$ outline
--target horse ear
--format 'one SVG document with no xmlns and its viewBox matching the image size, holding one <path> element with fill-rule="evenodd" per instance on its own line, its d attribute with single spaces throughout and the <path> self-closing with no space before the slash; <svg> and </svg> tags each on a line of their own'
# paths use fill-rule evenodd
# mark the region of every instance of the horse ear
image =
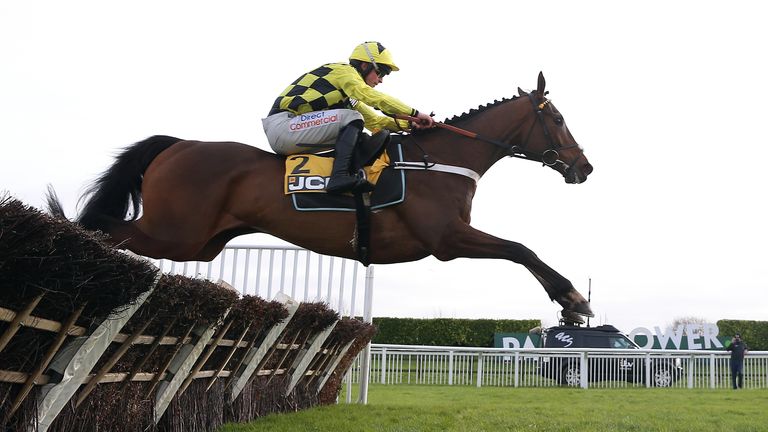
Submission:
<svg viewBox="0 0 768 432">
<path fill-rule="evenodd" d="M 524 91 L 519 87 L 518 88 L 518 95 L 521 96 L 525 96 L 528 94 Z"/>
<path fill-rule="evenodd" d="M 537 92 L 539 96 L 543 97 L 544 96 L 545 86 L 546 84 L 544 76 L 543 77 L 543 72 L 540 71 L 538 78 Z"/>
</svg>

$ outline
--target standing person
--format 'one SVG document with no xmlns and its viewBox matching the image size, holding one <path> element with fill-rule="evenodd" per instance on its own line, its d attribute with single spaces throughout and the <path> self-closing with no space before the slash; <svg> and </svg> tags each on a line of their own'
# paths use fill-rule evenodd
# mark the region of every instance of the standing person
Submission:
<svg viewBox="0 0 768 432">
<path fill-rule="evenodd" d="M 285 89 L 276 99 L 268 115 L 262 121 L 270 146 L 276 153 L 286 155 L 304 152 L 312 153 L 335 147 L 335 158 L 330 179 L 325 187 L 328 193 L 342 193 L 350 191 L 366 191 L 371 189 L 370 183 L 349 173 L 354 148 L 361 139 L 374 140 L 380 145 L 389 137 L 389 130 L 400 130 L 410 127 L 408 123 L 374 113 L 375 108 L 389 115 L 399 114 L 412 116 L 418 119 L 412 126 L 418 129 L 433 127 L 435 121 L 427 114 L 419 111 L 394 98 L 374 89 L 390 72 L 400 70 L 393 61 L 390 51 L 378 42 L 366 42 L 355 47 L 349 58 L 349 63 L 329 63 L 304 74 Z M 363 127 L 375 133 L 371 138 L 363 133 Z"/>
<path fill-rule="evenodd" d="M 731 352 L 730 363 L 732 378 L 733 389 L 743 388 L 743 363 L 745 354 L 747 353 L 749 348 L 746 343 L 741 340 L 740 334 L 735 334 L 730 344 L 726 349 Z"/>
</svg>

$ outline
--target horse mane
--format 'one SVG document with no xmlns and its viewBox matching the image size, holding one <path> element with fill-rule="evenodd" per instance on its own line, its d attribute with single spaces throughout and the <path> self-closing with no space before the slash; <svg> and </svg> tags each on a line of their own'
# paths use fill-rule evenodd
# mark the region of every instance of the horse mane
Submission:
<svg viewBox="0 0 768 432">
<path fill-rule="evenodd" d="M 475 109 L 470 109 L 469 111 L 445 120 L 444 123 L 451 125 L 474 116 L 475 115 L 504 103 L 514 100 L 518 99 L 520 96 L 514 96 L 511 98 L 503 98 L 500 100 L 494 100 L 494 102 L 479 106 Z"/>
<path fill-rule="evenodd" d="M 491 103 L 479 106 L 459 115 L 455 115 L 449 119 L 447 118 L 442 122 L 448 125 L 454 125 L 461 121 L 472 117 L 489 109 L 497 106 L 520 98 L 520 96 L 513 96 L 510 98 L 503 98 L 500 100 L 495 100 Z M 432 129 L 427 129 L 413 130 L 409 133 L 418 135 L 430 133 L 436 131 L 437 127 Z"/>
</svg>

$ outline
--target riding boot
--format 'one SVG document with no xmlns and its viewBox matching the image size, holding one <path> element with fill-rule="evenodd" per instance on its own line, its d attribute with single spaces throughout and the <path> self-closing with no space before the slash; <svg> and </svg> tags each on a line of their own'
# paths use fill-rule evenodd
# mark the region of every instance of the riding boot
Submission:
<svg viewBox="0 0 768 432">
<path fill-rule="evenodd" d="M 383 129 L 370 136 L 365 133 L 360 133 L 358 141 L 358 145 L 363 145 L 371 149 L 383 148 L 390 139 L 390 131 Z M 352 193 L 364 193 L 374 191 L 375 186 L 367 180 L 365 171 L 361 168 L 357 174 L 358 182 L 352 189 Z M 380 154 L 379 152 L 370 161 L 357 161 L 356 163 L 366 166 L 373 163 Z"/>
<path fill-rule="evenodd" d="M 365 179 L 350 175 L 350 167 L 355 147 L 362 132 L 362 122 L 352 122 L 343 129 L 338 136 L 335 148 L 335 157 L 330 178 L 326 187 L 326 192 L 333 194 L 339 194 L 351 191 L 362 192 L 367 190 L 371 190 L 371 185 Z"/>
</svg>

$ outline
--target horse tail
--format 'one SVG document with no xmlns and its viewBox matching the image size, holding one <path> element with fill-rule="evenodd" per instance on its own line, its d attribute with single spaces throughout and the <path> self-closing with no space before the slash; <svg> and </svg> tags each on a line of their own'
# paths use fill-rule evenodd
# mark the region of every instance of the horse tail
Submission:
<svg viewBox="0 0 768 432">
<path fill-rule="evenodd" d="M 137 220 L 141 201 L 141 188 L 144 172 L 156 156 L 182 139 L 168 136 L 157 135 L 136 143 L 126 148 L 122 153 L 117 156 L 115 161 L 89 188 L 81 198 L 89 196 L 77 221 L 83 227 L 90 230 L 101 230 L 105 232 L 110 232 L 112 226 L 125 222 L 129 206 L 133 206 L 130 220 Z"/>
</svg>

